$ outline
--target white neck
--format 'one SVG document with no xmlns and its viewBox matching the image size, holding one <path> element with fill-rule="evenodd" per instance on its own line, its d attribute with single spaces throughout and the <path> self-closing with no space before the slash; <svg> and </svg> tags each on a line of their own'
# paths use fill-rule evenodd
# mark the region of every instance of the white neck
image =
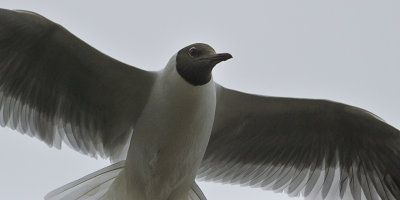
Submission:
<svg viewBox="0 0 400 200">
<path fill-rule="evenodd" d="M 125 173 L 127 178 L 128 185 L 132 190 L 132 194 L 128 195 L 134 199 L 182 199 L 187 193 L 195 179 L 196 173 L 204 154 L 210 136 L 214 118 L 216 102 L 215 90 L 215 86 L 213 81 L 201 86 L 194 86 L 185 81 L 177 72 L 176 67 L 176 54 L 170 60 L 164 70 L 160 71 L 151 93 L 149 100 L 137 122 L 133 135 L 130 148 L 128 153 Z"/>
</svg>

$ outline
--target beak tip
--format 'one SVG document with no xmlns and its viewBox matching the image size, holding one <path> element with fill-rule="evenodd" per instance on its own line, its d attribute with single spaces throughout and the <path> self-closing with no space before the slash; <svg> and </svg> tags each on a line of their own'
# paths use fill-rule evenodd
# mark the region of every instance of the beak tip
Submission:
<svg viewBox="0 0 400 200">
<path fill-rule="evenodd" d="M 234 57 L 230 54 L 228 53 L 221 53 L 216 55 L 220 58 L 221 61 L 225 61 Z"/>
</svg>

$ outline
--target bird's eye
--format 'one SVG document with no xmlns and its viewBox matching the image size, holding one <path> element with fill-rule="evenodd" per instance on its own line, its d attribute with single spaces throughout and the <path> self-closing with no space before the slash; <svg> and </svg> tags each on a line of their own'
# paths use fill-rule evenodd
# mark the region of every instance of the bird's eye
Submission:
<svg viewBox="0 0 400 200">
<path fill-rule="evenodd" d="M 200 54 L 200 52 L 197 48 L 193 47 L 189 49 L 188 54 L 192 57 L 198 57 Z"/>
</svg>

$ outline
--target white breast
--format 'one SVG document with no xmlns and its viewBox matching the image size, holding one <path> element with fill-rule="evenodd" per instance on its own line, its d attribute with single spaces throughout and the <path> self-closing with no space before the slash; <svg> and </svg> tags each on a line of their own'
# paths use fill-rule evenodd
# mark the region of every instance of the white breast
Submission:
<svg viewBox="0 0 400 200">
<path fill-rule="evenodd" d="M 180 199 L 188 194 L 186 193 L 192 184 L 204 153 L 210 136 L 214 118 L 216 101 L 215 92 L 215 86 L 212 80 L 208 83 L 202 86 L 193 86 L 188 83 L 175 71 L 175 56 L 173 56 L 164 71 L 160 71 L 150 96 L 149 100 L 137 122 L 130 148 L 128 152 L 126 174 L 130 187 L 135 188 L 133 193 L 144 193 L 135 197 L 143 199 Z"/>
</svg>

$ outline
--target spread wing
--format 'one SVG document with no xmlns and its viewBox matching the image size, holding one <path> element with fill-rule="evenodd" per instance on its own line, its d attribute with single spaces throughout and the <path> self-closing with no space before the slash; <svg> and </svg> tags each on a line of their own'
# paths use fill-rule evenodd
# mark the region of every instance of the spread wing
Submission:
<svg viewBox="0 0 400 200">
<path fill-rule="evenodd" d="M 0 120 L 2 126 L 7 126 L 18 131 L 38 138 L 50 146 L 61 147 L 61 141 L 65 142 L 77 151 L 94 156 L 118 156 L 129 138 L 135 122 L 145 103 L 154 79 L 154 74 L 119 62 L 103 54 L 82 41 L 60 26 L 37 14 L 25 11 L 13 11 L 0 9 L 0 103 L 1 107 Z"/>
<path fill-rule="evenodd" d="M 346 199 L 391 200 L 400 199 L 400 131 L 389 125 L 367 111 L 347 105 L 324 100 L 297 99 L 259 96 L 247 94 L 227 89 L 217 85 L 217 107 L 213 131 L 197 177 L 204 180 L 253 186 L 287 193 L 292 196 L 297 196 L 301 194 L 312 199 Z"/>
</svg>

